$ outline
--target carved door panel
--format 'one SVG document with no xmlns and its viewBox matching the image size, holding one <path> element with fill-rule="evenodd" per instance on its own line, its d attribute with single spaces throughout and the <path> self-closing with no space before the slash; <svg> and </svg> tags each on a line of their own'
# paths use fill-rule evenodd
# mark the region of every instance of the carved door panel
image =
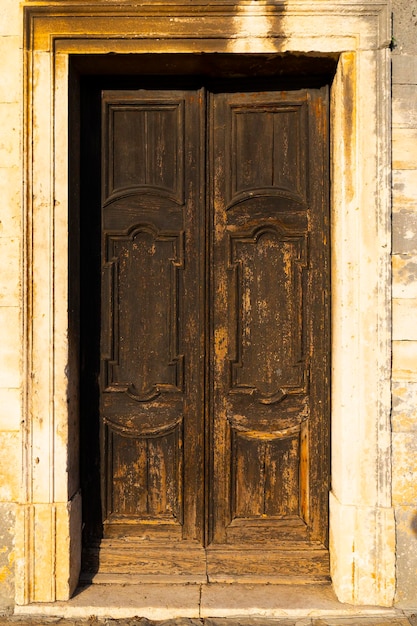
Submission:
<svg viewBox="0 0 417 626">
<path fill-rule="evenodd" d="M 102 96 L 102 310 L 100 396 L 103 532 L 100 553 L 100 571 L 184 580 L 273 580 L 293 578 L 322 579 L 328 575 L 327 528 L 329 375 L 328 300 L 327 97 L 326 89 L 282 92 L 216 93 L 188 90 L 105 91 Z"/>
</svg>

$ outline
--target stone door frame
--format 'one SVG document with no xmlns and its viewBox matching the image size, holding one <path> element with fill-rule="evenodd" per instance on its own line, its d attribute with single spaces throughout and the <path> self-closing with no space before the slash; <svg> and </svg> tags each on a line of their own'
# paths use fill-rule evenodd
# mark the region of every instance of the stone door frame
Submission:
<svg viewBox="0 0 417 626">
<path fill-rule="evenodd" d="M 332 583 L 339 600 L 357 604 L 392 605 L 395 586 L 395 525 L 391 503 L 390 388 L 391 373 L 390 248 L 390 1 L 329 0 L 274 2 L 251 0 L 214 2 L 178 0 L 144 3 L 97 0 L 86 9 L 84 0 L 36 1 L 25 2 L 24 190 L 26 375 L 22 494 L 17 517 L 16 542 L 17 555 L 16 600 L 18 604 L 67 600 L 77 584 L 80 564 L 81 528 L 81 496 L 78 483 L 77 410 L 76 379 L 72 375 L 68 305 L 68 158 L 69 64 L 71 55 L 121 53 L 296 53 L 337 56 L 338 64 L 331 90 L 332 386 L 332 487 L 330 497 L 330 543 Z"/>
</svg>

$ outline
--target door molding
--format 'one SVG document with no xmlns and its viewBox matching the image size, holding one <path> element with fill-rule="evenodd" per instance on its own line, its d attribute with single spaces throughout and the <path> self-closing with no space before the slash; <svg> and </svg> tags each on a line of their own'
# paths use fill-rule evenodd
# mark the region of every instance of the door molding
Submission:
<svg viewBox="0 0 417 626">
<path fill-rule="evenodd" d="M 391 504 L 390 391 L 391 355 L 390 332 L 390 2 L 318 1 L 313 4 L 295 0 L 272 5 L 251 0 L 210 4 L 197 1 L 191 5 L 173 0 L 162 3 L 96 2 L 86 10 L 83 0 L 46 2 L 39 0 L 24 4 L 25 27 L 24 188 L 26 375 L 23 463 L 24 476 L 16 530 L 17 568 L 16 576 L 17 604 L 69 599 L 79 577 L 81 535 L 81 498 L 78 485 L 77 402 L 75 355 L 71 350 L 68 310 L 68 84 L 70 56 L 80 54 L 136 53 L 199 53 L 219 52 L 260 54 L 311 53 L 339 58 L 331 92 L 332 370 L 332 489 L 330 499 L 330 544 L 333 587 L 342 602 L 391 605 L 395 583 L 395 531 Z"/>
</svg>

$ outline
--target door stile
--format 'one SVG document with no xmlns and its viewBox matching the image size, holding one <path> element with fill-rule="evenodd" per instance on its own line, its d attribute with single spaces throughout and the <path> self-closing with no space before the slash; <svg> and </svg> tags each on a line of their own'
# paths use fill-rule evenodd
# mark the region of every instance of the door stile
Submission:
<svg viewBox="0 0 417 626">
<path fill-rule="evenodd" d="M 310 91 L 308 95 L 310 116 L 309 127 L 309 144 L 314 147 L 315 158 L 310 160 L 309 185 L 309 194 L 311 206 L 317 208 L 309 213 L 311 235 L 310 240 L 310 281 L 309 296 L 312 309 L 309 345 L 315 347 L 311 351 L 310 385 L 311 397 L 318 399 L 310 406 L 311 416 L 309 422 L 310 456 L 322 460 L 311 465 L 309 475 L 309 500 L 308 507 L 311 511 L 311 539 L 320 542 L 328 550 L 328 496 L 330 489 L 330 431 L 331 347 L 331 303 L 330 292 L 331 278 L 330 255 L 330 210 L 329 165 L 330 160 L 329 145 L 329 86 L 324 86 L 319 89 Z"/>
<path fill-rule="evenodd" d="M 198 130 L 198 137 L 194 140 L 199 151 L 196 177 L 198 184 L 197 202 L 195 206 L 186 207 L 188 211 L 185 215 L 185 223 L 194 220 L 196 224 L 194 231 L 197 244 L 194 251 L 197 271 L 196 298 L 196 306 L 198 313 L 198 354 L 196 368 L 198 375 L 196 381 L 199 391 L 197 403 L 198 411 L 197 423 L 194 428 L 197 433 L 197 440 L 196 447 L 200 454 L 198 461 L 198 475 L 192 477 L 195 482 L 194 490 L 198 495 L 198 509 L 195 515 L 195 522 L 191 516 L 189 526 L 185 526 L 185 536 L 191 537 L 203 547 L 206 543 L 206 488 L 207 482 L 206 455 L 207 435 L 206 431 L 207 421 L 206 413 L 208 392 L 207 387 L 207 344 L 209 340 L 207 330 L 207 320 L 209 316 L 208 303 L 208 295 L 209 283 L 206 276 L 209 270 L 207 242 L 207 201 L 206 178 L 207 174 L 206 151 L 206 138 L 207 96 L 205 87 L 200 87 L 196 92 L 197 105 L 194 109 L 194 113 L 198 118 L 193 124 Z M 188 471 L 189 475 L 193 475 L 195 468 L 190 464 Z M 193 245 L 190 241 L 190 256 Z M 193 157 L 190 153 L 190 164 Z M 193 532 L 193 523 L 196 528 Z"/>
<path fill-rule="evenodd" d="M 207 149 L 208 175 L 207 179 L 208 189 L 208 206 L 209 220 L 208 235 L 210 251 L 210 301 L 209 334 L 210 338 L 208 374 L 210 378 L 210 397 L 208 427 L 211 431 L 208 443 L 210 447 L 208 521 L 208 547 L 214 543 L 225 543 L 225 535 L 222 527 L 216 520 L 227 518 L 230 498 L 227 488 L 230 469 L 226 463 L 226 456 L 222 452 L 226 447 L 227 430 L 225 416 L 222 412 L 221 395 L 222 391 L 218 381 L 223 381 L 227 373 L 224 369 L 227 359 L 227 321 L 224 316 L 227 304 L 223 272 L 225 260 L 217 240 L 223 235 L 226 225 L 224 218 L 225 214 L 223 209 L 224 195 L 219 169 L 225 166 L 219 144 L 224 138 L 226 128 L 223 120 L 216 116 L 216 108 L 218 104 L 218 95 L 212 91 L 209 93 L 208 110 L 208 128 L 209 136 Z"/>
<path fill-rule="evenodd" d="M 213 459 L 212 426 L 213 394 L 212 357 L 213 317 L 211 313 L 213 306 L 213 295 L 212 291 L 213 281 L 213 225 L 212 198 L 212 186 L 211 145 L 212 141 L 211 120 L 211 108 L 212 92 L 204 87 L 205 99 L 204 128 L 205 143 L 202 149 L 202 157 L 204 161 L 205 176 L 204 181 L 204 243 L 205 247 L 204 252 L 205 269 L 204 276 L 205 285 L 204 292 L 204 319 L 205 323 L 204 366 L 205 370 L 204 379 L 205 402 L 204 407 L 205 429 L 205 443 L 204 448 L 205 462 L 204 483 L 205 505 L 204 534 L 204 546 L 207 547 L 211 540 L 212 514 L 212 477 Z"/>
</svg>

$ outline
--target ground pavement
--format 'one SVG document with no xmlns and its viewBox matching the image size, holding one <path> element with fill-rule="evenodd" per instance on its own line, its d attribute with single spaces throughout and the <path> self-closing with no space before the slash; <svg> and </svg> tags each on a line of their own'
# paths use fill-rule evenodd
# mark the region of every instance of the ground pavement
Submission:
<svg viewBox="0 0 417 626">
<path fill-rule="evenodd" d="M 377 616 L 357 617 L 352 616 L 346 617 L 305 617 L 276 619 L 262 618 L 219 618 L 187 619 L 183 618 L 160 621 L 154 621 L 139 617 L 123 619 L 98 618 L 92 617 L 80 619 L 57 618 L 34 616 L 0 616 L 0 626 L 59 626 L 417 626 L 417 610 L 413 613 L 406 613 L 398 610 L 398 615 L 386 617 Z"/>
</svg>

